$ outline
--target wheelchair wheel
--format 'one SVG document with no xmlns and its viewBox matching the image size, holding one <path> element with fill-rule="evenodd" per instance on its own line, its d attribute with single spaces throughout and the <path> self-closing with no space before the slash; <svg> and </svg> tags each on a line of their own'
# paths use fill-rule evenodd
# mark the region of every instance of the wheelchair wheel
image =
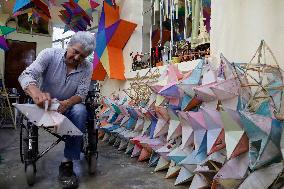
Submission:
<svg viewBox="0 0 284 189">
<path fill-rule="evenodd" d="M 90 154 L 88 158 L 87 159 L 88 167 L 88 171 L 89 175 L 93 175 L 95 173 L 97 165 L 97 155 L 95 154 L 91 155 Z"/>
<path fill-rule="evenodd" d="M 36 171 L 36 164 L 38 152 L 38 128 L 31 123 L 27 121 L 24 117 L 21 118 L 20 141 L 20 155 L 22 163 L 24 163 L 25 167 L 25 169 L 26 179 L 29 186 L 31 186 L 35 183 Z"/>
<path fill-rule="evenodd" d="M 25 157 L 27 157 L 28 145 L 28 140 L 27 135 L 28 137 L 28 132 L 26 128 L 26 127 L 23 122 L 21 122 L 20 129 L 20 154 L 21 162 L 24 163 L 25 161 Z"/>
<path fill-rule="evenodd" d="M 89 175 L 93 175 L 95 173 L 97 162 L 98 155 L 97 148 L 97 137 L 96 133 L 88 132 L 91 134 L 87 134 L 86 147 L 84 152 L 88 167 L 88 171 Z"/>
<path fill-rule="evenodd" d="M 88 171 L 89 175 L 93 175 L 95 172 L 96 167 L 97 163 L 98 154 L 97 149 L 97 130 L 93 131 L 92 127 L 88 127 L 86 132 L 83 138 L 84 138 L 83 151 L 85 156 L 86 162 L 87 160 Z"/>
<path fill-rule="evenodd" d="M 26 166 L 25 175 L 26 173 L 26 179 L 29 186 L 33 186 L 35 182 L 36 170 L 35 166 L 34 164 L 30 164 Z"/>
</svg>

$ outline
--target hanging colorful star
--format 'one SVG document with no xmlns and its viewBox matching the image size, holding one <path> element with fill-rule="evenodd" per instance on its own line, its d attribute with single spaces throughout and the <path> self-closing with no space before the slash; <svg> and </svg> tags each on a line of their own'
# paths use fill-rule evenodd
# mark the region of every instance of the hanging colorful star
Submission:
<svg viewBox="0 0 284 189">
<path fill-rule="evenodd" d="M 41 18 L 48 22 L 51 18 L 48 6 L 43 2 L 40 0 L 16 0 L 16 1 L 13 8 L 13 15 L 16 16 L 23 14 L 28 13 L 30 19 L 34 18 L 35 19 Z"/>
<path fill-rule="evenodd" d="M 98 30 L 96 37 L 96 42 L 97 46 L 94 55 L 94 59 L 93 64 L 94 70 L 92 80 L 104 80 L 106 74 L 113 79 L 125 80 L 124 73 L 123 49 L 136 27 L 138 25 L 119 18 L 119 6 L 112 6 L 108 3 L 104 2 L 100 19 L 99 23 Z"/>
<path fill-rule="evenodd" d="M 91 26 L 91 21 L 93 21 L 92 13 L 96 10 L 94 9 L 100 5 L 93 0 L 69 0 L 69 1 L 62 4 L 62 6 L 66 9 L 60 11 L 61 15 L 59 15 L 59 16 L 66 25 L 65 27 L 65 31 L 70 30 L 77 32 L 78 31 L 86 31 L 88 26 Z"/>
<path fill-rule="evenodd" d="M 5 36 L 0 36 L 0 48 L 4 50 L 5 51 L 7 51 L 9 49 L 5 38 L 3 37 Z"/>
</svg>

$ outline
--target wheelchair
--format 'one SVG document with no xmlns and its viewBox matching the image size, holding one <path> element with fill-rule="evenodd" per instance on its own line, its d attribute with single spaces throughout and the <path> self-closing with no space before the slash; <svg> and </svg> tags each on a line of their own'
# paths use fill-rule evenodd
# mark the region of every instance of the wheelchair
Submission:
<svg viewBox="0 0 284 189">
<path fill-rule="evenodd" d="M 20 155 L 21 161 L 24 165 L 26 178 L 28 185 L 31 186 L 35 183 L 35 179 L 37 170 L 36 166 L 36 162 L 60 142 L 66 140 L 66 136 L 59 135 L 53 131 L 53 127 L 37 127 L 32 123 L 23 115 L 21 115 L 20 124 Z M 93 175 L 95 172 L 98 155 L 97 147 L 98 141 L 98 130 L 96 126 L 96 112 L 99 105 L 98 103 L 99 91 L 89 91 L 85 103 L 88 113 L 88 117 L 86 125 L 86 130 L 83 135 L 83 142 L 81 151 L 83 152 L 88 166 L 88 171 L 89 175 Z M 41 152 L 39 152 L 38 143 L 38 129 L 42 129 L 46 131 L 57 138 L 51 145 Z"/>
</svg>

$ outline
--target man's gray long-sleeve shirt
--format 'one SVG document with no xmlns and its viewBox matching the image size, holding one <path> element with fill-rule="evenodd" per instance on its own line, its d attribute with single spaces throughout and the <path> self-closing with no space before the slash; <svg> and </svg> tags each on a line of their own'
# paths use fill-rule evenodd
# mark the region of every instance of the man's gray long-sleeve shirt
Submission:
<svg viewBox="0 0 284 189">
<path fill-rule="evenodd" d="M 35 61 L 28 67 L 24 71 L 19 77 L 18 79 L 22 88 L 25 90 L 29 84 L 33 84 L 37 85 L 42 91 L 50 93 L 51 98 L 56 98 L 59 100 L 65 100 L 75 95 L 79 96 L 84 100 L 88 92 L 92 74 L 92 64 L 86 60 L 78 66 L 76 70 L 72 70 L 68 75 L 67 72 L 67 66 L 65 63 L 65 56 L 66 50 L 57 48 L 47 48 L 39 53 Z"/>
</svg>

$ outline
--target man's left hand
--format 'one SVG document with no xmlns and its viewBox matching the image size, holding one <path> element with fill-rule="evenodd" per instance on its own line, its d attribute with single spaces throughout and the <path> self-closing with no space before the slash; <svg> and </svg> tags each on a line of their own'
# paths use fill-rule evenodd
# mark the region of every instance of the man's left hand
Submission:
<svg viewBox="0 0 284 189">
<path fill-rule="evenodd" d="M 65 101 L 59 101 L 60 104 L 57 111 L 60 113 L 64 113 L 68 108 L 70 108 L 71 105 L 68 100 L 63 100 Z"/>
</svg>

